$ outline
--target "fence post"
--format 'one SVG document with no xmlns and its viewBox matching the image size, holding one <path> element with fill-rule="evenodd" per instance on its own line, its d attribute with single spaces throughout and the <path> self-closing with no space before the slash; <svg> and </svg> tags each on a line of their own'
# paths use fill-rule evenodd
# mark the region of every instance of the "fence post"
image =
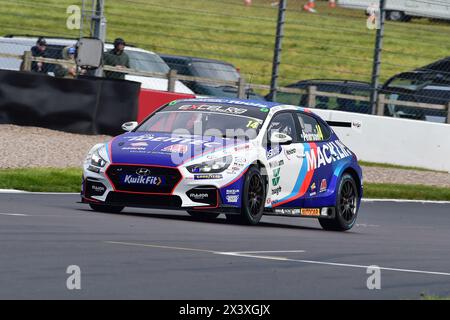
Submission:
<svg viewBox="0 0 450 320">
<path fill-rule="evenodd" d="M 25 51 L 23 55 L 23 62 L 21 67 L 21 71 L 31 71 L 32 67 L 32 55 L 31 51 Z"/>
<path fill-rule="evenodd" d="M 174 69 L 170 69 L 169 73 L 168 74 L 168 91 L 171 92 L 175 92 L 175 88 L 177 77 L 177 71 Z"/>
<path fill-rule="evenodd" d="M 381 65 L 381 57 L 383 45 L 384 31 L 385 22 L 386 14 L 385 10 L 386 0 L 380 0 L 379 13 L 379 26 L 377 29 L 375 44 L 374 57 L 372 73 L 371 81 L 371 85 L 372 91 L 370 99 L 370 103 L 372 114 L 376 114 L 379 81 Z"/>
<path fill-rule="evenodd" d="M 309 86 L 307 90 L 308 100 L 308 108 L 315 108 L 316 104 L 316 97 L 317 87 L 315 86 Z"/>
<path fill-rule="evenodd" d="M 275 44 L 272 71 L 269 99 L 271 101 L 276 101 L 276 97 L 278 84 L 279 68 L 281 62 L 281 58 L 282 40 L 284 36 L 284 27 L 286 16 L 286 10 L 287 0 L 280 0 L 278 3 L 279 8 L 276 32 Z"/>
<path fill-rule="evenodd" d="M 447 124 L 450 124 L 450 101 L 447 105 Z"/>
<path fill-rule="evenodd" d="M 380 116 L 384 116 L 385 101 L 385 97 L 387 97 L 383 94 L 379 94 L 381 95 L 378 95 L 376 115 Z"/>
<path fill-rule="evenodd" d="M 242 77 L 240 77 L 238 81 L 238 98 L 241 99 L 245 99 L 246 97 L 246 88 L 245 79 Z"/>
</svg>

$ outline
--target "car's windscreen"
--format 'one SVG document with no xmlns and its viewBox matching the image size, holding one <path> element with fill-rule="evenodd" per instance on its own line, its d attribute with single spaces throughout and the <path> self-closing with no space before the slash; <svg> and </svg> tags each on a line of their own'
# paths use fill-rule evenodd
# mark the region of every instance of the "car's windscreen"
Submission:
<svg viewBox="0 0 450 320">
<path fill-rule="evenodd" d="M 138 132 L 154 132 L 184 134 L 208 136 L 235 137 L 246 137 L 251 139 L 256 137 L 266 117 L 268 109 L 251 107 L 247 109 L 245 106 L 238 106 L 221 104 L 204 104 L 200 103 L 196 104 L 185 102 L 167 106 L 149 118 L 135 130 Z M 248 109 L 255 109 L 250 111 Z"/>
<path fill-rule="evenodd" d="M 130 59 L 130 67 L 137 70 L 141 71 L 161 73 L 168 73 L 170 69 L 166 63 L 157 55 L 144 52 L 142 52 L 127 50 L 126 52 Z"/>
<path fill-rule="evenodd" d="M 201 77 L 220 80 L 231 81 L 235 81 L 235 82 L 239 80 L 239 74 L 236 69 L 231 66 L 231 65 L 215 63 L 205 62 L 194 62 L 192 65 L 196 76 Z"/>
</svg>

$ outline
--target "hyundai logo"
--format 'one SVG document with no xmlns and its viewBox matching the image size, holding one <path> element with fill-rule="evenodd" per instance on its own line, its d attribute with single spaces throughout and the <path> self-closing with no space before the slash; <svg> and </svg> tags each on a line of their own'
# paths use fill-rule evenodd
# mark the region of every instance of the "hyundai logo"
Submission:
<svg viewBox="0 0 450 320">
<path fill-rule="evenodd" d="M 139 168 L 138 170 L 137 168 L 136 174 L 143 176 L 148 176 L 152 173 L 151 172 L 149 169 L 145 168 Z"/>
</svg>

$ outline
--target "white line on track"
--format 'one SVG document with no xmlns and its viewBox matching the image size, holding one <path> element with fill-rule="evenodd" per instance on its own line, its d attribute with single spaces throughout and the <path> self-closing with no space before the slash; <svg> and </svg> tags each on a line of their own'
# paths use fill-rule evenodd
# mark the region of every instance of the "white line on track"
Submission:
<svg viewBox="0 0 450 320">
<path fill-rule="evenodd" d="M 339 267 L 357 268 L 366 269 L 374 265 L 362 265 L 341 263 L 321 261 L 294 259 L 283 257 L 260 255 L 254 253 L 290 253 L 288 252 L 304 253 L 304 250 L 291 250 L 269 251 L 254 251 L 226 252 L 201 249 L 180 247 L 165 246 L 161 245 L 145 244 L 124 242 L 106 241 L 106 243 L 111 244 L 123 245 L 128 246 L 145 247 L 165 249 L 187 251 L 192 251 L 208 253 L 219 255 L 250 258 L 256 259 L 271 260 L 309 264 Z M 450 276 L 450 273 L 421 270 L 397 268 L 385 267 L 379 266 L 380 270 L 408 273 L 432 275 Z"/>
<path fill-rule="evenodd" d="M 26 214 L 12 213 L 0 213 L 0 216 L 18 216 L 23 217 L 27 217 L 30 216 Z"/>
</svg>

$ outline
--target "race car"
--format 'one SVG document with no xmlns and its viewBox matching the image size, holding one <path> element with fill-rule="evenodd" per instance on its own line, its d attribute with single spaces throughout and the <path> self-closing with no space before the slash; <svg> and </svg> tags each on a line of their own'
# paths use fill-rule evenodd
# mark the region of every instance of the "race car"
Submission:
<svg viewBox="0 0 450 320">
<path fill-rule="evenodd" d="M 324 229 L 342 231 L 351 229 L 356 220 L 363 192 L 362 173 L 355 154 L 341 142 L 329 124 L 308 109 L 278 103 L 233 99 L 205 99 L 176 100 L 160 108 L 139 124 L 135 122 L 127 122 L 121 127 L 127 132 L 106 143 L 96 145 L 89 152 L 83 164 L 82 202 L 87 203 L 95 211 L 119 213 L 126 207 L 161 208 L 186 210 L 190 215 L 198 219 L 213 219 L 222 214 L 233 223 L 257 224 L 263 215 L 271 215 L 316 218 Z"/>
</svg>

